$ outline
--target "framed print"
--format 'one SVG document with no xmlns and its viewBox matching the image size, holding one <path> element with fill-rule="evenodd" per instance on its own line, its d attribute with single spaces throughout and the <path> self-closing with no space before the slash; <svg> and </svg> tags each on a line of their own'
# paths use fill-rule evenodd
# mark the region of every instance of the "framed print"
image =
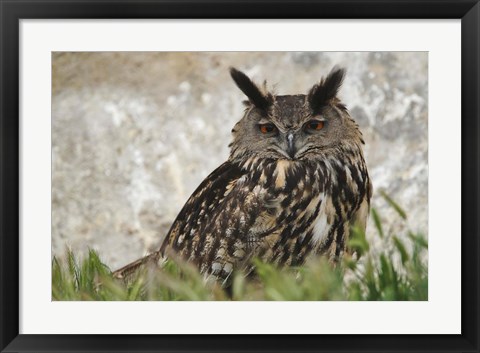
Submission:
<svg viewBox="0 0 480 353">
<path fill-rule="evenodd" d="M 478 352 L 478 171 L 479 5 L 477 1 L 288 2 L 260 1 L 255 3 L 194 1 L 180 2 L 39 2 L 2 1 L 2 99 L 1 336 L 1 352 L 46 351 L 350 351 L 451 351 Z"/>
</svg>

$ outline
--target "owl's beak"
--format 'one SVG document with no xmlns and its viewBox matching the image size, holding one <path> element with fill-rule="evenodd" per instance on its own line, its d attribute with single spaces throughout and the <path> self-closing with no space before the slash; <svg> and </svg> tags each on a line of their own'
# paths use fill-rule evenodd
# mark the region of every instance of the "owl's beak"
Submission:
<svg viewBox="0 0 480 353">
<path fill-rule="evenodd" d="M 286 136 L 287 140 L 287 154 L 293 159 L 295 155 L 296 152 L 295 145 L 294 137 L 294 133 L 290 131 L 291 132 L 288 132 Z"/>
</svg>

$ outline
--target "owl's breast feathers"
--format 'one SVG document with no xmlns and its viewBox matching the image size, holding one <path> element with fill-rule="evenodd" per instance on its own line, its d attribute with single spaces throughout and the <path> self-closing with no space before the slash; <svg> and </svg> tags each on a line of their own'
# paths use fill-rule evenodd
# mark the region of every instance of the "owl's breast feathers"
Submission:
<svg viewBox="0 0 480 353">
<path fill-rule="evenodd" d="M 203 273 L 226 279 L 234 268 L 245 266 L 252 256 L 281 265 L 300 265 L 309 253 L 325 254 L 332 261 L 336 261 L 345 250 L 350 228 L 354 222 L 365 228 L 371 193 L 371 187 L 361 150 L 347 148 L 341 151 L 346 157 L 342 160 L 326 158 L 314 161 L 271 160 L 251 158 L 242 163 L 227 161 L 208 176 L 191 196 L 175 220 L 159 252 L 174 251 L 184 258 L 196 264 Z"/>
</svg>

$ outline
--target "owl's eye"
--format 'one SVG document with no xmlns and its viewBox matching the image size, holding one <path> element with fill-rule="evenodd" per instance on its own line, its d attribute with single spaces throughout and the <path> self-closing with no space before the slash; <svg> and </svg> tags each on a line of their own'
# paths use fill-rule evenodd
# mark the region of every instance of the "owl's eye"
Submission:
<svg viewBox="0 0 480 353">
<path fill-rule="evenodd" d="M 322 130 L 326 122 L 317 120 L 312 120 L 307 123 L 306 124 L 306 128 L 307 130 L 316 131 Z"/>
<path fill-rule="evenodd" d="M 273 133 L 277 131 L 277 129 L 275 125 L 270 123 L 267 123 L 263 124 L 259 124 L 259 129 L 263 135 L 264 134 Z"/>
</svg>

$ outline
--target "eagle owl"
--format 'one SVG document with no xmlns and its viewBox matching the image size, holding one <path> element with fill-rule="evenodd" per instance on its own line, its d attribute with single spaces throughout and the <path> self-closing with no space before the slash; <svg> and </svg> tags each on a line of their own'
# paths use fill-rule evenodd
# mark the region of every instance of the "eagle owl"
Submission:
<svg viewBox="0 0 480 353">
<path fill-rule="evenodd" d="M 333 264 L 345 253 L 351 225 L 355 224 L 365 229 L 372 189 L 362 150 L 364 142 L 359 128 L 337 96 L 346 70 L 335 68 L 306 94 L 288 95 L 276 95 L 255 84 L 243 73 L 231 67 L 230 73 L 237 86 L 248 98 L 244 115 L 232 129 L 233 139 L 229 158 L 203 181 L 188 200 L 174 221 L 159 250 L 115 272 L 115 277 L 124 278 L 146 263 L 154 262 L 171 252 L 196 265 L 202 274 L 224 280 L 228 279 L 235 269 L 252 269 L 249 260 L 254 257 L 280 266 L 299 265 L 311 254 L 325 255 Z"/>
</svg>

